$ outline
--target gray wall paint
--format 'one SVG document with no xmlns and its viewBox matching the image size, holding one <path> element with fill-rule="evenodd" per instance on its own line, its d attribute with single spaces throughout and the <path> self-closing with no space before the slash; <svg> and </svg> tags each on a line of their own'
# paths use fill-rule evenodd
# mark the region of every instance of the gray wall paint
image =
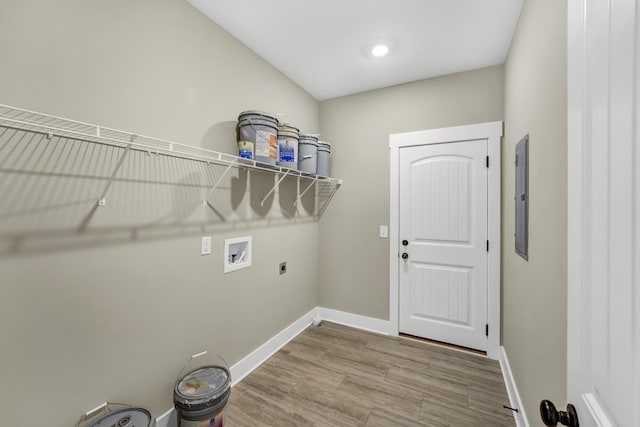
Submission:
<svg viewBox="0 0 640 427">
<path fill-rule="evenodd" d="M 567 102 L 566 98 L 567 86 L 566 66 L 567 20 L 566 1 L 548 0 L 533 0 L 525 2 L 515 36 L 505 66 L 505 135 L 503 149 L 503 341 L 528 416 L 533 425 L 539 423 L 538 406 L 541 399 L 549 398 L 562 407 L 565 403 L 566 389 L 567 196 Z M 514 249 L 514 146 L 527 132 L 530 136 L 529 149 L 529 210 L 529 262 L 516 255 Z"/>
<path fill-rule="evenodd" d="M 395 133 L 502 120 L 504 95 L 503 66 L 495 66 L 321 102 L 320 114 L 323 137 L 332 142 L 332 175 L 344 178 L 344 183 L 320 222 L 320 276 L 319 299 L 322 306 L 387 320 L 389 315 L 389 240 L 378 238 L 378 226 L 389 224 L 389 157 L 388 140 L 389 134 Z"/>
<path fill-rule="evenodd" d="M 206 348 L 216 350 L 232 365 L 317 304 L 318 224 L 312 221 L 284 219 L 276 198 L 270 211 L 257 213 L 246 194 L 238 221 L 228 226 L 218 223 L 175 230 L 170 238 L 158 233 L 134 241 L 128 235 L 106 245 L 109 235 L 81 248 L 60 249 L 54 241 L 52 250 L 39 254 L 17 255 L 0 258 L 0 410 L 3 425 L 24 425 L 24 419 L 41 420 L 52 426 L 74 425 L 81 414 L 105 401 L 125 402 L 149 408 L 157 416 L 172 407 L 172 384 L 189 356 Z M 234 154 L 235 150 L 234 122 L 239 111 L 252 108 L 285 113 L 306 132 L 319 131 L 319 105 L 313 98 L 182 0 L 88 1 L 0 0 L 0 56 L 2 62 L 0 102 L 8 104 Z M 254 267 L 226 275 L 222 274 L 222 242 L 225 237 L 253 235 Z M 213 256 L 199 256 L 200 236 L 213 234 Z M 251 189 L 262 191 L 270 185 L 253 175 Z M 288 274 L 278 276 L 278 262 L 288 260 Z"/>
</svg>

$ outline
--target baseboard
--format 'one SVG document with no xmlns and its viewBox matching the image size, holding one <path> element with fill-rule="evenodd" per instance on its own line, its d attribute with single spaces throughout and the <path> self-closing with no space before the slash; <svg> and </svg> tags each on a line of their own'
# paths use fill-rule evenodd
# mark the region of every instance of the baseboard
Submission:
<svg viewBox="0 0 640 427">
<path fill-rule="evenodd" d="M 383 320 L 321 307 L 316 307 L 304 315 L 231 367 L 232 386 L 237 384 L 311 324 L 315 318 L 355 328 L 386 335 L 390 335 L 390 322 Z M 173 408 L 156 419 L 156 427 L 177 427 L 177 414 Z"/>
<path fill-rule="evenodd" d="M 391 335 L 390 331 L 391 325 L 389 321 L 369 317 L 327 308 L 318 307 L 320 318 L 327 321 L 344 325 L 363 330 L 386 335 Z"/>
<path fill-rule="evenodd" d="M 517 412 L 513 412 L 517 427 L 530 427 L 529 423 L 515 382 L 504 346 L 500 346 L 500 358 L 499 360 L 504 381 L 507 391 L 511 407 L 520 410 Z"/>
</svg>

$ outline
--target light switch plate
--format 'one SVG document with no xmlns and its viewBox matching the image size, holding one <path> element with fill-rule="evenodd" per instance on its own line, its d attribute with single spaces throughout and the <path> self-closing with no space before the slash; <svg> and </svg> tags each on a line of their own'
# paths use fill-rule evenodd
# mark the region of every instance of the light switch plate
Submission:
<svg viewBox="0 0 640 427">
<path fill-rule="evenodd" d="M 211 236 L 204 236 L 206 237 L 202 237 L 201 248 L 201 255 L 210 255 L 211 253 Z"/>
<path fill-rule="evenodd" d="M 384 225 L 380 225 L 379 230 L 379 237 L 382 238 L 388 238 L 388 226 Z"/>
</svg>

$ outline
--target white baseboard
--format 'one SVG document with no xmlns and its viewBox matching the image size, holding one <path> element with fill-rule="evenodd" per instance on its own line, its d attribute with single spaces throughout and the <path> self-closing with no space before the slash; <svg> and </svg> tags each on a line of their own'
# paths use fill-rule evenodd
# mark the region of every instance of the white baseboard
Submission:
<svg viewBox="0 0 640 427">
<path fill-rule="evenodd" d="M 323 320 L 363 330 L 386 335 L 391 335 L 390 329 L 391 325 L 389 321 L 369 317 L 350 313 L 326 308 L 318 307 L 320 317 Z"/>
<path fill-rule="evenodd" d="M 231 367 L 232 386 L 238 383 L 244 378 L 299 334 L 311 324 L 318 308 L 314 308 L 277 334 L 255 350 Z"/>
<path fill-rule="evenodd" d="M 513 412 L 517 427 L 530 427 L 521 399 L 511 369 L 504 346 L 500 346 L 500 358 L 499 360 L 504 381 L 507 391 L 511 407 L 520 410 L 517 412 Z"/>
<path fill-rule="evenodd" d="M 316 307 L 304 315 L 231 367 L 232 386 L 237 384 L 311 324 L 316 316 L 320 319 L 372 332 L 386 335 L 390 335 L 390 322 L 383 320 L 321 307 Z M 175 410 L 171 409 L 156 419 L 156 427 L 177 427 L 177 414 Z"/>
</svg>

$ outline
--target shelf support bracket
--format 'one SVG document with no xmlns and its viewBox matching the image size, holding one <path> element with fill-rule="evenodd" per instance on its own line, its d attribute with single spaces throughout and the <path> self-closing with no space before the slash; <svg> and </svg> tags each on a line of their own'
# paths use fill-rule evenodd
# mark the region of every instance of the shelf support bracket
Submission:
<svg viewBox="0 0 640 427">
<path fill-rule="evenodd" d="M 130 142 L 125 148 L 118 161 L 105 187 L 101 193 L 97 201 L 91 210 L 81 223 L 78 231 L 81 232 L 85 231 L 87 227 L 95 213 L 98 207 L 106 206 L 106 195 L 109 189 L 122 166 L 127 155 L 130 151 L 136 135 L 131 135 Z"/>
<path fill-rule="evenodd" d="M 264 197 L 261 201 L 261 206 L 264 206 L 264 203 L 268 197 L 272 194 L 279 185 L 285 178 L 289 173 L 289 170 L 286 170 L 284 174 L 282 176 L 277 182 L 274 186 Z"/>
<path fill-rule="evenodd" d="M 206 205 L 208 199 L 211 195 L 218 187 L 229 172 L 233 167 L 237 165 L 237 163 L 235 159 L 234 161 L 229 164 L 223 173 L 215 183 L 214 185 L 209 191 L 205 197 L 202 203 Z"/>
<path fill-rule="evenodd" d="M 318 218 L 321 217 L 324 212 L 328 206 L 340 186 L 342 181 L 339 182 L 339 183 L 335 185 L 326 201 L 319 210 L 318 213 Z"/>
<path fill-rule="evenodd" d="M 316 177 L 305 189 L 302 193 L 298 195 L 294 203 L 294 205 L 297 205 L 298 203 L 302 198 L 309 190 L 318 180 L 318 177 Z"/>
</svg>

